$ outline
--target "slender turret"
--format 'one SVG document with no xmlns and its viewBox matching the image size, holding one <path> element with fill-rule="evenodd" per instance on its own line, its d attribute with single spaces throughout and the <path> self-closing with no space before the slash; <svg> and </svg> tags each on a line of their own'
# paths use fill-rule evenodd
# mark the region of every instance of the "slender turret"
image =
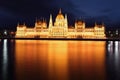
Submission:
<svg viewBox="0 0 120 80">
<path fill-rule="evenodd" d="M 50 14 L 49 26 L 50 29 L 53 25 L 52 19 L 52 15 Z"/>
</svg>

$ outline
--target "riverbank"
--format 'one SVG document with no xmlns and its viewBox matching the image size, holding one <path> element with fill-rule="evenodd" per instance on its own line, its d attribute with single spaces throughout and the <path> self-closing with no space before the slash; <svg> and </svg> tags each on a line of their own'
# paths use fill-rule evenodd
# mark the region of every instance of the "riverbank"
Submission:
<svg viewBox="0 0 120 80">
<path fill-rule="evenodd" d="M 92 39 L 88 38 L 8 38 L 4 37 L 6 38 L 0 38 L 1 39 L 7 39 L 20 40 L 72 40 L 85 41 L 120 41 L 120 38 L 106 38 L 102 39 L 96 38 Z"/>
</svg>

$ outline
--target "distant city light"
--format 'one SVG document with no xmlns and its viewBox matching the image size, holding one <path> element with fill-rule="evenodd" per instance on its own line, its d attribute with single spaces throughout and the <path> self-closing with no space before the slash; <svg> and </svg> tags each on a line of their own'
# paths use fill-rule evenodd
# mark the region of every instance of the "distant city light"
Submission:
<svg viewBox="0 0 120 80">
<path fill-rule="evenodd" d="M 118 30 L 116 30 L 116 35 L 118 35 Z"/>
<path fill-rule="evenodd" d="M 5 35 L 7 35 L 7 31 L 5 29 L 4 34 Z"/>
</svg>

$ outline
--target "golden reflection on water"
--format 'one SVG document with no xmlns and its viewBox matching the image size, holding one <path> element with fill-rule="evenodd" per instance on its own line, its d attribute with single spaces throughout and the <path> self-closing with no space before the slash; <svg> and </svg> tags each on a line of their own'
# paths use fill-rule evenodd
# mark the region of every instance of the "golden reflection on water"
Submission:
<svg viewBox="0 0 120 80">
<path fill-rule="evenodd" d="M 105 79 L 105 42 L 98 42 L 86 41 L 82 41 L 80 42 L 70 42 L 68 46 L 69 46 L 69 60 L 70 70 L 72 77 L 74 74 L 74 79 L 78 79 L 81 75 L 81 77 L 80 80 L 82 78 L 83 80 L 86 79 L 84 80 L 92 79 L 101 80 Z M 76 75 L 77 74 L 79 73 L 80 71 L 80 76 Z"/>
<path fill-rule="evenodd" d="M 69 80 L 67 79 L 68 77 L 68 66 L 67 68 L 68 64 L 68 51 L 67 46 L 68 48 L 67 43 L 68 42 L 62 41 L 51 41 L 50 43 L 49 41 L 48 48 L 49 46 L 48 51 L 48 64 L 49 70 L 50 76 L 49 74 L 50 80 Z"/>
<path fill-rule="evenodd" d="M 30 80 L 35 79 L 54 80 L 67 80 L 72 79 L 70 80 L 81 79 L 97 79 L 95 78 L 102 80 L 100 79 L 105 79 L 105 42 L 93 41 L 50 41 L 32 40 L 23 40 L 25 41 L 20 40 L 16 40 L 16 76 L 17 80 Z"/>
</svg>

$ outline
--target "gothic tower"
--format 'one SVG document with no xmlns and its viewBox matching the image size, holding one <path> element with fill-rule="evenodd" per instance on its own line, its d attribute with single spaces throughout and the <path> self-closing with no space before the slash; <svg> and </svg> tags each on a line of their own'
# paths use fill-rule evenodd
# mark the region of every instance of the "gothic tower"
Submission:
<svg viewBox="0 0 120 80">
<path fill-rule="evenodd" d="M 52 15 L 50 14 L 49 26 L 49 35 L 51 35 L 53 24 L 52 19 Z"/>
<path fill-rule="evenodd" d="M 53 26 L 52 17 L 51 13 L 50 15 L 49 26 L 49 28 L 52 28 Z"/>
</svg>

